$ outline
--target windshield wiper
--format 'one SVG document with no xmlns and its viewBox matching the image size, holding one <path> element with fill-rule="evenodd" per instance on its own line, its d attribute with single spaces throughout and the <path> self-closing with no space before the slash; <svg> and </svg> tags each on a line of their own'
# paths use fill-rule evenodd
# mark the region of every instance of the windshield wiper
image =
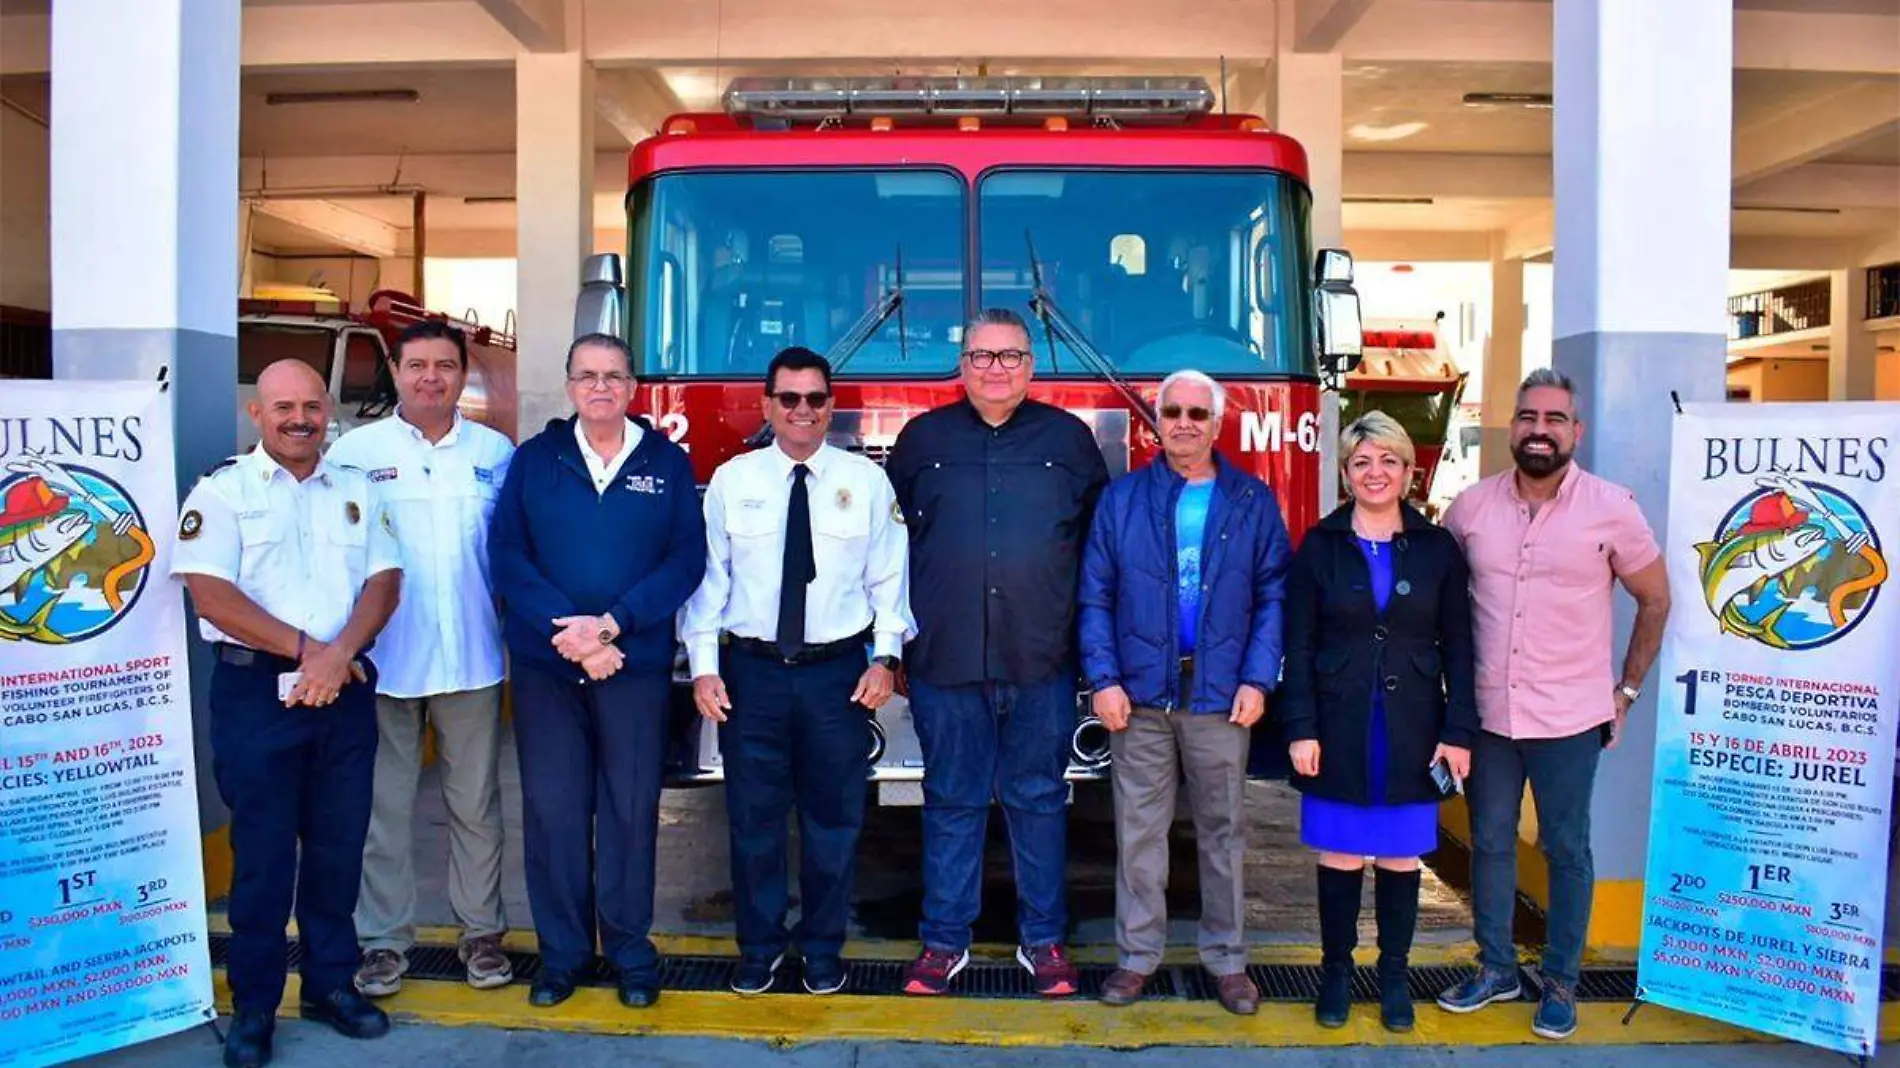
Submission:
<svg viewBox="0 0 1900 1068">
<path fill-rule="evenodd" d="M 1056 341 L 1060 340 L 1075 352 L 1088 369 L 1110 385 L 1154 433 L 1160 434 L 1155 410 L 1100 352 L 1062 309 L 1045 285 L 1043 269 L 1035 250 L 1032 234 L 1026 229 L 1025 234 L 1032 271 L 1033 289 L 1029 304 L 1032 313 L 1042 322 L 1050 350 L 1052 371 L 1056 370 Z"/>
<path fill-rule="evenodd" d="M 882 292 L 876 301 L 866 309 L 846 333 L 826 354 L 832 365 L 833 375 L 840 373 L 861 348 L 895 314 L 898 319 L 898 340 L 901 360 L 907 362 L 907 334 L 904 316 L 905 293 L 902 248 L 900 243 L 896 249 L 892 285 Z"/>
<path fill-rule="evenodd" d="M 900 360 L 908 361 L 906 327 L 904 312 L 904 275 L 901 242 L 896 249 L 892 283 L 860 316 L 840 339 L 824 354 L 831 364 L 832 376 L 838 375 L 863 346 L 895 314 L 898 320 Z M 741 442 L 745 448 L 759 448 L 775 440 L 771 424 L 767 422 Z"/>
</svg>

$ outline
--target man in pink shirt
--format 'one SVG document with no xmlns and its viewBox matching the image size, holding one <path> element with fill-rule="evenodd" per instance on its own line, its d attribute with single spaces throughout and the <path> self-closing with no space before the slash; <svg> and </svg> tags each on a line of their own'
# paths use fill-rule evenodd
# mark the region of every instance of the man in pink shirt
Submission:
<svg viewBox="0 0 1900 1068">
<path fill-rule="evenodd" d="M 1481 968 L 1475 976 L 1439 995 L 1440 1007 L 1460 1014 L 1520 995 L 1512 927 L 1516 888 L 1516 841 L 1524 786 L 1529 780 L 1537 808 L 1539 844 L 1549 867 L 1548 938 L 1540 972 L 1544 988 L 1532 1030 L 1542 1038 L 1563 1039 L 1576 1029 L 1575 993 L 1593 893 L 1590 820 L 1592 787 L 1600 752 L 1619 742 L 1627 715 L 1660 648 L 1670 603 L 1665 565 L 1657 542 L 1630 491 L 1584 471 L 1571 460 L 1585 428 L 1576 418 L 1575 387 L 1565 375 L 1545 368 L 1527 376 L 1518 393 L 1510 440 L 1515 469 L 1486 478 L 1457 497 L 1444 523 L 1462 545 L 1470 565 L 1481 733 L 1474 747 L 1467 791 L 1473 836 L 1473 909 Z M 1619 580 L 1637 602 L 1637 616 L 1619 672 L 1612 669 L 1613 590 Z"/>
</svg>

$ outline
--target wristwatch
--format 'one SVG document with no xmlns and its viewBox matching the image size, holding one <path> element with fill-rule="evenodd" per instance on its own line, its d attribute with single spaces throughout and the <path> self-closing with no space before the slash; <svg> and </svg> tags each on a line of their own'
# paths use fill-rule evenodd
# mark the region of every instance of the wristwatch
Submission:
<svg viewBox="0 0 1900 1068">
<path fill-rule="evenodd" d="M 1615 688 L 1616 692 L 1623 696 L 1633 704 L 1640 698 L 1642 690 L 1638 687 L 1632 686 L 1626 683 L 1618 683 Z"/>
<path fill-rule="evenodd" d="M 885 668 L 893 673 L 897 672 L 902 664 L 899 657 L 887 654 L 874 657 L 872 663 Z"/>
<path fill-rule="evenodd" d="M 597 633 L 598 640 L 603 645 L 611 644 L 615 636 L 615 629 L 611 616 L 603 615 Z"/>
</svg>

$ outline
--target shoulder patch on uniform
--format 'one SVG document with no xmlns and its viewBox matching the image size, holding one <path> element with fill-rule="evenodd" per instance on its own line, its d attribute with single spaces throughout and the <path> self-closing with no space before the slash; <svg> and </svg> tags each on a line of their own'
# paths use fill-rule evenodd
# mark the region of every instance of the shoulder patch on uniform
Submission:
<svg viewBox="0 0 1900 1068">
<path fill-rule="evenodd" d="M 200 512 L 194 509 L 189 509 L 182 514 L 178 532 L 179 540 L 189 541 L 198 536 L 202 529 L 203 518 Z"/>
<path fill-rule="evenodd" d="M 893 500 L 891 506 L 891 518 L 897 524 L 902 525 L 906 523 L 906 519 L 901 506 L 896 500 Z"/>
<path fill-rule="evenodd" d="M 386 534 L 394 537 L 393 521 L 390 512 L 386 509 L 380 510 L 380 523 Z"/>
</svg>

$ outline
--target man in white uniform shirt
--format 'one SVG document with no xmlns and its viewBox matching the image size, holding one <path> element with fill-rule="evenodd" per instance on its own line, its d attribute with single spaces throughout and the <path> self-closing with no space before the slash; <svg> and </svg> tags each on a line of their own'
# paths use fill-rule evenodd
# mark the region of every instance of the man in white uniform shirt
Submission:
<svg viewBox="0 0 1900 1068">
<path fill-rule="evenodd" d="M 728 461 L 715 472 L 704 499 L 708 551 L 705 577 L 681 613 L 681 635 L 688 649 L 697 709 L 721 727 L 737 937 L 741 957 L 731 988 L 744 995 L 767 992 L 793 942 L 802 954 L 804 988 L 812 994 L 831 994 L 844 986 L 843 948 L 855 853 L 866 799 L 869 715 L 890 699 L 903 643 L 915 633 L 908 600 L 908 546 L 892 488 L 882 469 L 865 457 L 824 444 L 832 413 L 829 362 L 805 347 L 781 351 L 768 366 L 763 406 L 776 443 Z M 801 918 L 796 931 L 787 933 L 787 818 L 795 801 L 799 813 Z"/>
<path fill-rule="evenodd" d="M 406 580 L 405 595 L 372 654 L 376 666 L 378 742 L 372 812 L 355 921 L 364 956 L 354 979 L 358 990 L 373 998 L 398 992 L 415 938 L 416 881 L 412 830 L 424 730 L 434 727 L 441 787 L 449 814 L 448 897 L 461 931 L 458 946 L 469 985 L 481 989 L 505 986 L 514 976 L 500 939 L 507 928 L 502 902 L 503 823 L 498 775 L 504 666 L 499 623 L 489 580 L 488 526 L 514 447 L 503 433 L 461 417 L 457 405 L 467 378 L 467 342 L 461 331 L 441 321 L 423 320 L 403 331 L 391 361 L 399 405 L 394 416 L 356 429 L 340 439 L 327 455 L 331 463 L 363 471 L 398 530 Z"/>
<path fill-rule="evenodd" d="M 249 412 L 261 435 L 256 449 L 222 464 L 197 483 L 184 502 L 170 571 L 187 586 L 215 660 L 209 692 L 214 780 L 229 810 L 234 874 L 227 913 L 232 931 L 227 967 L 234 1017 L 223 1055 L 230 1068 L 258 1068 L 270 1061 L 274 1019 L 286 982 L 286 928 L 294 903 L 302 949 L 301 1015 L 356 1039 L 387 1033 L 389 1019 L 351 985 L 359 953 L 352 920 L 361 872 L 377 740 L 371 670 L 358 656 L 384 627 L 400 596 L 401 564 L 390 518 L 374 503 L 365 476 L 330 464 L 320 454 L 331 403 L 323 381 L 308 365 L 293 359 L 273 363 L 259 376 Z"/>
</svg>

